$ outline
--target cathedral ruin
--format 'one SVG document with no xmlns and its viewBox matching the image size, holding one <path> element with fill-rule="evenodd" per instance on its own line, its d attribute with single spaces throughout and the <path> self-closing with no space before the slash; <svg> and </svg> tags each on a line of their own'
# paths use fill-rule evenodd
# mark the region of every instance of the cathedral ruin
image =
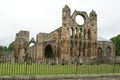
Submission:
<svg viewBox="0 0 120 80">
<path fill-rule="evenodd" d="M 114 50 L 114 46 L 112 42 L 108 40 L 106 40 L 102 38 L 98 39 L 97 36 L 97 15 L 95 11 L 93 9 L 89 14 L 89 15 L 84 11 L 79 11 L 75 10 L 71 15 L 71 11 L 70 9 L 66 4 L 65 6 L 62 10 L 62 22 L 61 27 L 60 27 L 52 32 L 50 33 L 41 33 L 37 34 L 36 39 L 36 41 L 33 37 L 30 41 L 29 31 L 20 31 L 20 32 L 16 34 L 16 37 L 14 43 L 14 49 L 13 53 L 16 59 L 22 58 L 23 59 L 27 58 L 31 60 L 42 60 L 46 59 L 53 61 L 57 63 L 73 63 L 77 60 L 81 63 L 94 63 L 98 62 L 98 61 L 102 63 L 103 62 L 110 63 L 114 61 L 115 52 Z M 79 16 L 83 17 L 84 21 L 84 23 L 80 25 L 80 24 L 76 22 L 76 17 Z M 35 44 L 32 46 L 28 46 L 32 43 Z"/>
</svg>

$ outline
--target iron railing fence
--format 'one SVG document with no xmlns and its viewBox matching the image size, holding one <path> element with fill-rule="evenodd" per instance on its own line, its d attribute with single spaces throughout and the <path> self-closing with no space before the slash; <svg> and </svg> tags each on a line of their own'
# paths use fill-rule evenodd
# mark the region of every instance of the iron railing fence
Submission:
<svg viewBox="0 0 120 80">
<path fill-rule="evenodd" d="M 0 75 L 2 76 L 7 75 L 5 76 L 10 75 L 56 75 L 63 74 L 61 75 L 66 74 L 82 74 L 80 75 L 85 74 L 101 74 L 116 73 L 120 73 L 120 65 L 118 64 L 112 63 L 114 64 L 104 64 L 106 63 L 102 64 L 103 63 L 99 64 L 77 64 L 77 62 L 73 62 L 68 64 L 62 64 L 62 60 L 57 61 L 57 62 L 53 59 L 45 59 L 41 60 L 35 59 L 28 60 L 18 59 L 16 62 L 15 59 L 11 58 L 6 58 L 2 59 L 1 57 L 0 62 Z"/>
</svg>

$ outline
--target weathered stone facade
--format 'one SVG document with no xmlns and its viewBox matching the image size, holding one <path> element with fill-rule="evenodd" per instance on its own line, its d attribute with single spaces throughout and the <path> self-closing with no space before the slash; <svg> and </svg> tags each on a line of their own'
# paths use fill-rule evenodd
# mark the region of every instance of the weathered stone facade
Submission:
<svg viewBox="0 0 120 80">
<path fill-rule="evenodd" d="M 98 50 L 98 54 L 97 52 L 98 56 L 98 61 L 101 63 L 113 63 L 115 60 L 115 49 L 114 45 L 112 41 L 101 38 L 98 38 L 98 43 L 97 44 Z"/>
<path fill-rule="evenodd" d="M 14 43 L 14 49 L 13 54 L 16 60 L 19 59 L 23 59 L 21 58 L 25 57 L 28 52 L 27 49 L 28 51 L 29 45 L 28 47 L 29 41 L 29 32 L 27 31 L 20 31 L 20 32 L 16 34 L 16 37 Z"/>
<path fill-rule="evenodd" d="M 75 10 L 71 16 L 71 11 L 69 7 L 66 4 L 65 6 L 62 10 L 62 26 L 57 29 L 54 31 L 48 34 L 49 33 L 39 33 L 36 38 L 36 42 L 32 37 L 31 41 L 29 41 L 29 32 L 27 31 L 20 31 L 16 36 L 15 42 L 14 53 L 17 58 L 20 57 L 24 57 L 27 55 L 28 58 L 33 59 L 52 59 L 58 63 L 60 62 L 65 63 L 73 63 L 77 60 L 78 62 L 85 63 L 91 63 L 89 62 L 96 63 L 98 60 L 98 56 L 99 58 L 98 52 L 100 55 L 100 50 L 102 50 L 102 55 L 107 54 L 111 55 L 113 58 L 114 54 L 113 43 L 111 42 L 97 41 L 97 16 L 96 12 L 92 10 L 89 15 L 84 11 L 79 11 Z M 82 16 L 84 20 L 84 23 L 81 25 L 76 22 L 76 17 L 78 16 Z M 32 43 L 34 43 L 34 45 L 30 47 L 28 45 Z M 107 53 L 103 51 L 107 51 L 105 49 L 109 50 Z M 108 45 L 109 46 L 104 46 L 104 44 Z M 106 47 L 108 48 L 103 48 Z"/>
</svg>

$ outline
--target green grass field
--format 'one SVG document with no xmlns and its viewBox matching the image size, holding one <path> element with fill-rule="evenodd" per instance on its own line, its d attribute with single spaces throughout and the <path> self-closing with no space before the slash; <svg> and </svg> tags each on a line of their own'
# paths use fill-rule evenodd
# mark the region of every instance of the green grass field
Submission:
<svg viewBox="0 0 120 80">
<path fill-rule="evenodd" d="M 15 64 L 5 63 L 1 63 L 0 66 L 0 75 L 49 75 L 64 74 L 99 74 L 114 73 L 120 73 L 120 65 L 112 65 L 108 64 L 92 65 L 77 65 L 79 66 L 73 65 L 53 65 L 37 64 L 33 63 L 28 65 L 26 63 L 22 64 Z"/>
</svg>

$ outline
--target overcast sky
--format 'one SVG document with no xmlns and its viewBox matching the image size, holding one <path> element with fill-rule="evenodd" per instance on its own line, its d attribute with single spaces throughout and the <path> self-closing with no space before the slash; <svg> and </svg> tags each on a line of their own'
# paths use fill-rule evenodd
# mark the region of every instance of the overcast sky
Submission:
<svg viewBox="0 0 120 80">
<path fill-rule="evenodd" d="M 0 0 L 0 45 L 8 46 L 8 44 L 15 40 L 15 34 L 21 30 L 26 30 L 30 31 L 30 36 L 36 38 L 36 35 L 40 32 L 46 32 L 48 33 L 52 31 L 61 26 L 62 13 L 62 9 L 66 4 L 71 8 L 71 12 L 72 14 L 75 9 L 79 11 L 85 11 L 88 13 L 90 13 L 92 9 L 96 11 L 98 18 L 97 27 L 98 25 L 98 36 L 104 37 L 104 38 L 108 39 L 120 33 L 119 27 L 120 27 L 120 5 L 120 0 Z"/>
</svg>

